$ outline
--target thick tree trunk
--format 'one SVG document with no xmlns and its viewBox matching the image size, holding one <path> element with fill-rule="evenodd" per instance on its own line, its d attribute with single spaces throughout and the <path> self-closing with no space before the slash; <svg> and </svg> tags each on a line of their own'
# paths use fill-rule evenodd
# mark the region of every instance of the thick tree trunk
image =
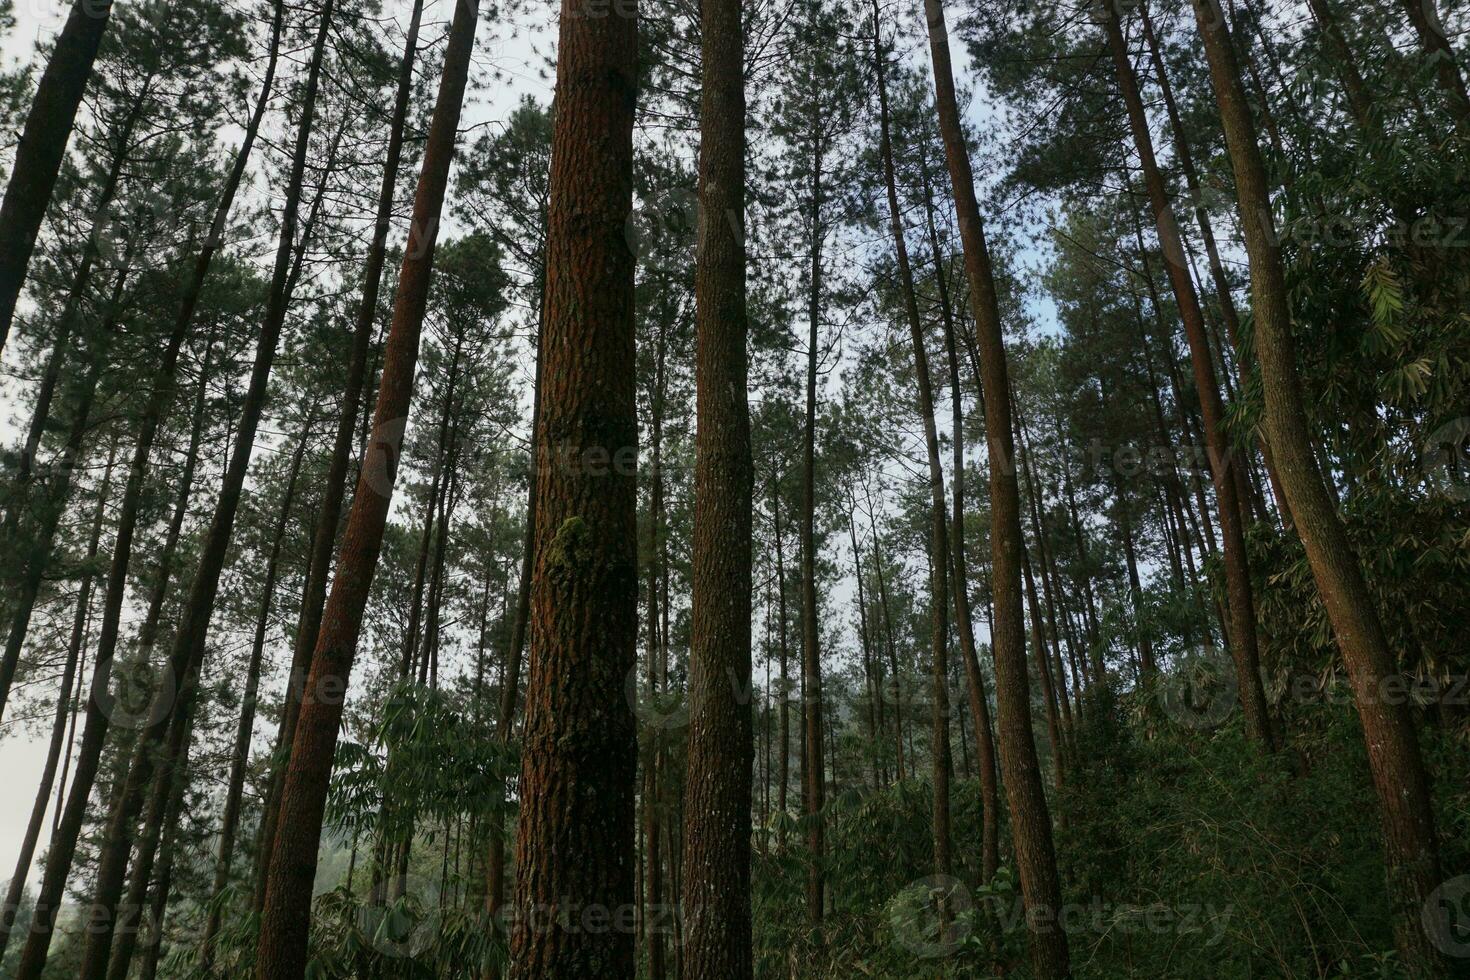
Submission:
<svg viewBox="0 0 1470 980">
<path fill-rule="evenodd" d="M 16 151 L 9 182 L 0 205 L 0 313 L 0 352 L 4 349 L 37 235 L 49 204 L 82 97 L 110 18 L 112 0 L 75 0 L 39 82 Z"/>
<path fill-rule="evenodd" d="M 703 69 L 699 190 L 700 201 L 696 272 L 696 445 L 692 555 L 693 595 L 689 688 L 690 722 L 688 738 L 681 910 L 685 925 L 681 978 L 688 980 L 737 980 L 753 976 L 750 869 L 753 748 L 751 692 L 751 555 L 753 474 L 747 389 L 746 261 L 744 231 L 745 173 L 745 106 L 741 0 L 704 0 L 701 8 Z"/>
<path fill-rule="evenodd" d="M 1264 424 L 1281 466 L 1281 475 L 1295 523 L 1350 677 L 1364 731 L 1373 782 L 1378 793 L 1388 872 L 1388 889 L 1396 913 L 1396 940 L 1406 968 L 1430 976 L 1448 972 L 1430 914 L 1430 895 L 1442 882 L 1437 839 L 1427 777 L 1408 706 L 1382 695 L 1385 681 L 1397 674 L 1396 660 L 1353 548 L 1325 486 L 1312 451 L 1292 332 L 1284 270 L 1269 207 L 1269 186 L 1235 58 L 1215 0 L 1195 0 L 1195 14 L 1204 43 L 1236 183 L 1241 219 L 1251 270 L 1256 347 L 1261 367 L 1265 400 Z"/>
<path fill-rule="evenodd" d="M 541 414 L 536 427 L 536 556 L 531 597 L 531 663 L 526 697 L 516 869 L 516 920 L 511 934 L 512 977 L 632 976 L 634 962 L 632 921 L 636 738 L 624 686 L 636 664 L 637 618 L 634 343 L 634 259 L 623 232 L 631 210 L 633 166 L 632 133 L 637 84 L 637 20 L 628 8 L 611 17 L 592 0 L 571 0 L 561 11 L 548 224 Z M 613 929 L 592 932 L 560 917 L 568 901 L 603 908 L 613 917 Z"/>
<path fill-rule="evenodd" d="M 1153 151 L 1152 138 L 1138 85 L 1116 10 L 1103 4 L 1101 18 L 1143 172 L 1170 281 L 1185 329 L 1201 408 L 1223 542 L 1230 625 L 1229 639 L 1248 735 L 1268 750 L 1276 747 L 1260 673 L 1253 595 L 1242 524 L 1242 503 L 1231 467 L 1233 457 L 1224 434 L 1224 411 L 1198 297 L 1188 269 L 1179 228 Z"/>
<path fill-rule="evenodd" d="M 956 206 L 983 375 L 984 413 L 989 451 L 995 617 L 993 636 L 998 702 L 1000 752 L 1023 898 L 1027 907 L 1032 959 L 1038 977 L 1064 977 L 1070 973 L 1067 937 L 1056 921 L 1061 905 L 1050 818 L 1037 760 L 1030 713 L 1029 681 L 1026 668 L 1021 579 L 1024 546 L 1022 537 L 1006 354 L 992 270 L 956 97 L 944 11 L 940 0 L 924 0 L 935 80 L 937 112 Z"/>
<path fill-rule="evenodd" d="M 277 817 L 277 832 L 267 864 L 265 897 L 256 957 L 256 976 L 262 980 L 298 980 L 304 975 L 310 904 L 330 772 L 343 710 L 343 702 L 391 501 L 404 420 L 408 418 L 422 322 L 426 311 L 434 250 L 467 78 L 478 12 L 477 0 L 458 0 L 447 42 L 437 102 L 426 143 L 384 359 L 370 445 L 347 520 L 335 578 L 322 613 L 322 625 L 303 692 Z"/>
</svg>

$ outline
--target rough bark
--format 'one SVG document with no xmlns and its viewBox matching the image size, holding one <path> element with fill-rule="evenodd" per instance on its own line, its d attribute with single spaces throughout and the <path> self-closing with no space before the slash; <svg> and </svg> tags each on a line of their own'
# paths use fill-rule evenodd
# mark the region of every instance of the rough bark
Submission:
<svg viewBox="0 0 1470 980">
<path fill-rule="evenodd" d="M 699 189 L 700 202 L 696 270 L 696 444 L 692 557 L 692 628 L 690 653 L 688 759 L 684 802 L 685 822 L 681 907 L 685 928 L 681 976 L 689 980 L 738 980 L 752 976 L 750 868 L 753 747 L 751 692 L 751 556 L 753 471 L 747 389 L 744 205 L 745 107 L 741 0 L 705 0 L 701 7 L 703 68 Z"/>
<path fill-rule="evenodd" d="M 625 685 L 636 664 L 637 620 L 636 490 L 632 462 L 636 454 L 633 291 L 634 259 L 624 232 L 632 203 L 632 133 L 637 84 L 637 21 L 632 8 L 611 16 L 593 0 L 570 0 L 561 11 L 548 221 L 541 415 L 536 426 L 536 553 L 531 595 L 531 661 L 526 697 L 516 864 L 516 918 L 511 937 L 511 976 L 632 976 L 636 740 Z M 557 919 L 571 901 L 604 910 L 613 925 L 605 931 L 588 931 Z"/>
</svg>

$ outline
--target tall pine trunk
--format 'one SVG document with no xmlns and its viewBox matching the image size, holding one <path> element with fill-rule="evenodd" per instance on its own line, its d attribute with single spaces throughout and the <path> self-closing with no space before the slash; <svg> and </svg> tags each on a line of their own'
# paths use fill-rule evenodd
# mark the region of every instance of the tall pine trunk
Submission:
<svg viewBox="0 0 1470 980">
<path fill-rule="evenodd" d="M 631 5 L 611 15 L 594 0 L 571 0 L 561 8 L 547 234 L 541 406 L 535 432 L 536 500 L 535 569 L 531 583 L 531 657 L 526 699 L 516 862 L 516 917 L 511 936 L 511 975 L 518 978 L 633 975 L 633 933 L 623 928 L 592 932 L 559 918 L 566 902 L 602 907 L 618 922 L 633 909 L 636 737 L 624 685 L 636 667 L 637 617 L 634 343 L 634 258 L 624 232 L 631 211 L 633 171 L 632 133 L 637 91 L 637 18 Z"/>
<path fill-rule="evenodd" d="M 478 0 L 458 0 L 446 45 L 437 102 L 426 143 L 384 356 L 371 442 L 349 511 L 336 571 L 305 682 L 276 820 L 277 831 L 268 860 L 255 972 L 259 980 L 299 980 L 305 973 L 310 904 L 329 779 L 349 676 L 390 507 L 404 425 L 409 413 L 421 330 L 427 306 L 434 251 L 467 79 L 478 13 Z"/>
<path fill-rule="evenodd" d="M 702 7 L 702 87 L 698 241 L 696 255 L 696 444 L 692 554 L 693 596 L 689 686 L 690 724 L 688 735 L 681 907 L 685 925 L 681 976 L 687 980 L 739 980 L 753 976 L 750 871 L 753 749 L 751 692 L 751 564 L 753 471 L 747 389 L 746 263 L 744 233 L 745 165 L 745 102 L 741 0 L 704 0 Z"/>
<path fill-rule="evenodd" d="M 10 879 L 4 905 L 0 912 L 0 960 L 5 956 L 15 916 L 23 895 L 49 802 L 66 736 L 72 696 L 81 650 L 84 643 L 95 575 L 89 571 L 83 577 L 78 590 L 74 617 L 56 703 L 48 749 L 31 814 L 22 841 L 14 873 Z M 84 563 L 89 568 L 96 560 L 105 510 L 110 494 L 116 444 L 114 440 L 99 492 Z"/>
<path fill-rule="evenodd" d="M 158 380 L 145 405 L 139 424 L 122 504 L 119 511 L 93 671 L 92 691 L 88 700 L 72 783 L 49 851 L 28 939 L 17 972 L 17 980 L 37 980 L 44 969 L 56 913 L 60 905 L 87 812 L 110 722 L 111 704 L 108 689 L 120 627 L 134 535 L 144 493 L 149 456 L 162 415 L 171 398 L 178 356 L 191 327 L 207 274 L 219 245 L 269 101 L 278 62 L 285 7 L 284 0 L 277 0 L 261 92 L 217 203 L 209 237 L 197 256 L 185 287 L 166 348 L 161 355 L 155 373 Z"/>
<path fill-rule="evenodd" d="M 417 52 L 423 0 L 414 0 L 398 77 L 371 243 L 364 264 L 362 292 L 358 302 L 345 385 L 310 553 L 309 568 L 292 658 L 284 708 L 272 761 L 257 854 L 268 855 L 273 845 L 280 792 L 300 705 L 300 695 L 320 627 L 334 547 L 336 543 L 354 440 L 354 430 L 368 375 L 367 360 L 377 316 L 379 294 L 386 257 Z M 208 966 L 218 923 L 210 916 L 203 941 L 203 963 Z M 264 897 L 264 859 L 257 870 L 256 909 Z"/>
<path fill-rule="evenodd" d="M 1277 456 L 1291 512 L 1349 674 L 1363 728 L 1373 782 L 1378 793 L 1390 898 L 1394 905 L 1396 941 L 1407 968 L 1429 976 L 1449 972 L 1436 947 L 1439 905 L 1425 904 L 1442 881 L 1437 838 L 1427 776 L 1408 705 L 1381 695 L 1386 679 L 1397 675 L 1396 661 L 1360 565 L 1320 473 L 1312 449 L 1293 336 L 1283 263 L 1270 211 L 1269 185 L 1231 43 L 1215 0 L 1195 0 L 1195 15 L 1204 43 L 1234 176 L 1251 275 L 1256 346 L 1261 368 L 1265 404 L 1263 424 Z"/>
<path fill-rule="evenodd" d="M 1235 461 L 1224 432 L 1224 410 L 1200 303 L 1188 268 L 1179 227 L 1154 152 L 1146 113 L 1116 9 L 1107 3 L 1098 7 L 1152 208 L 1169 279 L 1184 324 L 1201 409 L 1223 543 L 1230 627 L 1229 640 L 1248 735 L 1269 750 L 1276 746 L 1261 679 L 1253 594 L 1243 528 L 1243 503 L 1233 468 Z"/>
<path fill-rule="evenodd" d="M 49 204 L 81 101 L 110 18 L 112 0 L 75 0 L 39 82 L 20 138 L 0 211 L 0 352 L 4 349 L 35 242 Z"/>
<path fill-rule="evenodd" d="M 90 932 L 83 954 L 79 980 L 104 980 L 116 926 L 114 912 L 122 893 L 132 839 L 132 828 L 155 767 L 155 746 L 166 736 L 162 722 L 190 706 L 189 678 L 198 674 L 226 556 L 230 544 L 259 423 L 263 415 L 278 342 L 288 311 L 297 270 L 292 268 L 297 246 L 298 216 L 326 44 L 335 4 L 328 0 L 321 11 L 303 94 L 271 283 L 246 392 L 241 405 L 233 447 L 193 579 L 155 698 L 159 722 L 142 728 L 133 748 L 124 787 L 109 814 L 93 892 L 93 913 L 102 916 L 102 925 Z"/>
<path fill-rule="evenodd" d="M 940 0 L 924 0 L 935 80 L 936 106 L 955 201 L 981 361 L 985 423 L 989 450 L 992 564 L 995 599 L 993 638 L 998 701 L 1000 753 L 1023 897 L 1027 909 L 1032 961 L 1038 975 L 1046 979 L 1070 974 L 1067 937 L 1056 921 L 1061 903 L 1050 816 L 1038 765 L 1030 711 L 1029 680 L 1026 667 L 1022 590 L 1023 545 L 1006 353 L 992 269 L 956 96 L 945 16 Z"/>
<path fill-rule="evenodd" d="M 811 242 L 805 392 L 805 414 L 803 431 L 801 504 L 799 526 L 802 627 L 802 668 L 801 701 L 803 725 L 801 748 L 801 769 L 803 816 L 807 824 L 807 850 L 806 900 L 809 922 L 820 927 L 824 915 L 825 885 L 822 865 L 825 853 L 824 796 L 822 732 L 823 724 L 821 661 L 816 584 L 815 533 L 815 435 L 816 431 L 818 347 L 822 306 L 823 240 L 822 216 L 824 151 L 819 131 L 813 139 L 813 164 L 811 172 Z"/>
<path fill-rule="evenodd" d="M 917 406 L 924 430 L 930 497 L 930 547 L 931 575 L 930 610 L 932 687 L 933 841 L 935 875 L 948 876 L 952 870 L 951 816 L 949 795 L 952 764 L 948 730 L 949 714 L 948 693 L 949 575 L 951 562 L 946 517 L 947 504 L 937 431 L 931 374 L 902 221 L 889 128 L 889 116 L 878 4 L 874 2 L 874 56 L 879 100 L 880 150 L 899 285 L 910 338 L 917 392 Z"/>
<path fill-rule="evenodd" d="M 298 477 L 308 443 L 307 434 L 314 419 L 308 419 L 292 459 L 288 478 L 265 567 L 259 610 L 247 666 L 240 716 L 231 753 L 224 809 L 221 817 L 220 834 L 202 947 L 202 962 L 207 970 L 212 963 L 213 943 L 220 927 L 224 911 L 222 894 L 229 883 L 234 855 L 234 845 L 243 806 L 243 793 L 256 712 L 260 677 L 281 553 L 287 529 Z"/>
</svg>

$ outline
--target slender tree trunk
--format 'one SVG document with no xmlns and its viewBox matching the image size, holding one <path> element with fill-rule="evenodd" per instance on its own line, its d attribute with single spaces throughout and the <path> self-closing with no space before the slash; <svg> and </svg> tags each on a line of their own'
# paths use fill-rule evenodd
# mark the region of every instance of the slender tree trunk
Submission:
<svg viewBox="0 0 1470 980">
<path fill-rule="evenodd" d="M 1249 736 L 1268 750 L 1275 748 L 1260 672 L 1252 585 L 1246 556 L 1239 487 L 1230 471 L 1233 457 L 1224 435 L 1224 411 L 1198 297 L 1187 266 L 1179 228 L 1152 148 L 1152 138 L 1138 85 L 1116 10 L 1103 4 L 1102 25 L 1110 49 L 1152 208 L 1169 278 L 1185 327 L 1204 424 L 1224 546 L 1231 648 L 1237 676 L 1238 692 Z"/>
<path fill-rule="evenodd" d="M 0 912 L 0 960 L 4 957 L 14 922 L 25 888 L 55 781 L 57 769 L 66 739 L 73 687 L 76 677 L 81 650 L 86 638 L 88 615 L 95 576 L 89 571 L 81 580 L 76 599 L 76 607 L 55 709 L 50 740 L 36 797 L 22 842 L 14 873 L 10 879 L 4 905 Z M 98 495 L 84 565 L 89 569 L 96 560 L 105 510 L 109 498 L 117 443 L 114 439 Z"/>
<path fill-rule="evenodd" d="M 1042 502 L 1040 486 L 1032 470 L 1031 461 L 1032 455 L 1028 442 L 1024 421 L 1018 405 L 1014 407 L 1017 423 L 1018 444 L 1021 450 L 1019 458 L 1027 491 L 1025 495 L 1041 571 L 1041 597 L 1045 604 L 1046 618 L 1050 635 L 1050 656 L 1048 661 L 1052 666 L 1057 687 L 1057 699 L 1062 710 L 1063 734 L 1070 739 L 1074 738 L 1075 727 L 1061 656 L 1061 637 L 1052 583 L 1055 571 L 1051 569 L 1042 516 Z M 1101 649 L 1094 647 L 1094 671 L 1098 683 L 1105 683 L 1106 675 Z M 1082 686 L 1074 683 L 1079 706 Z M 1048 649 L 1043 642 L 1043 654 Z"/>
<path fill-rule="evenodd" d="M 1059 712 L 1060 706 L 1067 704 L 1065 696 L 1059 699 L 1049 663 L 1044 625 L 1038 600 L 1028 550 L 1023 557 L 1023 566 L 1026 597 L 1031 623 L 1033 654 L 1038 680 L 1042 688 L 1042 698 L 1047 721 L 1049 741 L 1052 751 L 1055 783 L 1059 789 L 1065 784 L 1068 753 L 1063 737 Z"/>
<path fill-rule="evenodd" d="M 21 553 L 12 555 L 25 570 L 19 580 L 10 587 L 14 592 L 6 644 L 0 664 L 0 718 L 3 713 L 28 635 L 33 613 L 48 570 L 56 556 L 55 538 L 66 509 L 75 473 L 81 459 L 86 439 L 96 421 L 92 411 L 111 338 L 116 328 L 115 319 L 110 314 L 83 373 L 76 381 L 68 435 L 57 462 L 55 483 L 46 487 L 37 517 L 33 539 L 23 542 L 12 542 L 11 547 Z M 124 273 L 119 275 L 114 303 L 123 281 Z"/>
<path fill-rule="evenodd" d="M 1026 668 L 1021 579 L 1024 548 L 1021 530 L 1019 492 L 1014 465 L 1013 427 L 1006 356 L 993 275 L 956 96 L 944 10 L 939 0 L 924 0 L 935 80 L 936 104 L 960 228 L 983 377 L 984 415 L 989 450 L 992 529 L 991 538 L 995 612 L 993 638 L 998 702 L 1000 753 L 1023 897 L 1027 907 L 1032 959 L 1038 977 L 1066 977 L 1070 972 L 1067 937 L 1056 921 L 1061 902 L 1049 813 L 1038 765 L 1030 715 L 1029 681 Z"/>
<path fill-rule="evenodd" d="M 133 133 L 146 101 L 143 96 L 133 102 L 111 142 L 113 146 L 109 165 L 92 206 L 93 220 L 61 311 L 57 319 L 56 334 L 37 393 L 24 447 L 20 457 L 15 480 L 16 487 L 9 492 L 17 497 L 14 507 L 20 507 L 20 496 L 29 479 L 49 417 L 51 404 L 67 358 L 70 341 L 80 315 L 80 308 L 88 289 L 94 267 L 101 251 L 101 243 L 123 170 L 129 158 Z M 151 84 L 152 75 L 148 75 L 140 82 L 145 93 Z"/>
<path fill-rule="evenodd" d="M 1230 40 L 1214 0 L 1195 0 L 1196 18 L 1204 43 L 1236 183 L 1243 231 L 1251 268 L 1256 347 L 1260 361 L 1265 399 L 1264 424 L 1281 466 L 1281 476 L 1293 516 L 1352 683 L 1368 750 L 1370 770 L 1378 792 L 1388 874 L 1388 888 L 1396 915 L 1396 938 L 1403 961 L 1410 970 L 1431 976 L 1449 972 L 1438 930 L 1448 927 L 1424 910 L 1439 910 L 1429 896 L 1443 882 L 1427 776 L 1407 705 L 1381 695 L 1385 680 L 1397 674 L 1396 659 L 1383 628 L 1374 599 L 1313 456 L 1292 334 L 1284 269 L 1269 208 L 1269 186 Z"/>
<path fill-rule="evenodd" d="M 1141 7 L 1144 31 L 1151 59 L 1174 137 L 1175 154 L 1194 203 L 1194 210 L 1221 313 L 1233 349 L 1242 391 L 1249 386 L 1249 367 L 1241 352 L 1239 316 L 1221 258 L 1188 138 L 1148 10 L 1145 3 Z M 1259 437 L 1262 457 L 1283 523 L 1290 528 L 1290 519 L 1270 449 L 1264 438 Z M 1342 61 L 1343 67 L 1361 81 L 1352 59 Z M 1325 6 L 1326 0 L 1308 0 L 1314 7 Z"/>
<path fill-rule="evenodd" d="M 779 628 L 779 714 L 780 747 L 778 758 L 777 808 L 783 816 L 778 833 L 778 847 L 784 852 L 787 834 L 787 796 L 790 773 L 790 695 L 787 603 L 786 598 L 786 575 L 784 565 L 784 546 L 782 533 L 780 501 L 777 489 L 778 479 L 773 472 L 771 487 L 771 502 L 775 536 L 778 620 Z"/>
<path fill-rule="evenodd" d="M 140 919 L 149 891 L 154 865 L 162 839 L 171 826 L 169 819 L 176 793 L 181 793 L 186 780 L 190 738 L 197 706 L 197 695 L 191 694 L 188 703 L 181 706 L 171 719 L 166 741 L 158 750 L 163 757 L 156 769 L 138 839 L 138 853 L 126 895 L 116 908 L 117 919 L 113 929 L 118 938 L 111 950 L 106 975 L 109 980 L 126 980 L 139 932 L 146 925 Z M 197 671 L 186 679 L 183 687 L 197 690 L 199 679 Z"/>
<path fill-rule="evenodd" d="M 521 773 L 515 903 L 523 911 L 511 929 L 512 977 L 632 976 L 635 958 L 632 931 L 589 932 L 557 918 L 566 901 L 604 907 L 616 918 L 632 909 L 636 738 L 624 685 L 636 665 L 637 597 L 634 346 L 634 259 L 623 233 L 631 208 L 633 168 L 632 133 L 636 97 L 637 21 L 632 9 L 610 16 L 592 0 L 571 0 L 561 11 L 548 224 L 542 407 L 536 430 L 536 565 L 531 594 L 531 652 Z M 584 465 L 592 458 L 614 461 L 612 467 Z"/>
<path fill-rule="evenodd" d="M 185 707 L 187 680 L 176 688 L 177 681 L 198 673 L 226 555 L 231 541 L 258 425 L 264 409 L 278 341 L 291 300 L 292 262 L 296 245 L 297 219 L 313 124 L 322 63 L 333 12 L 333 0 L 328 0 L 323 7 L 305 83 L 269 296 L 247 390 L 241 407 L 234 449 L 228 464 L 194 578 L 155 699 L 159 715 L 166 719 Z M 122 891 L 132 841 L 131 828 L 154 770 L 154 747 L 164 736 L 162 723 L 144 727 L 135 743 L 123 792 L 109 815 L 93 896 L 93 912 L 103 916 L 103 926 L 91 931 L 83 955 L 80 980 L 103 980 L 114 936 L 114 912 Z"/>
<path fill-rule="evenodd" d="M 87 811 L 112 712 L 108 689 L 119 631 L 134 533 L 142 500 L 148 460 L 161 416 L 171 397 L 178 356 L 190 328 L 207 273 L 219 244 L 268 104 L 278 62 L 285 1 L 276 0 L 263 87 L 217 204 L 209 238 L 199 253 L 181 299 L 170 338 L 155 371 L 158 381 L 143 410 L 113 545 L 92 682 L 72 784 L 46 859 L 46 866 L 27 941 L 17 972 L 17 980 L 37 980 L 45 966 L 55 915 L 61 901 Z"/>
<path fill-rule="evenodd" d="M 110 17 L 112 0 L 75 0 L 37 86 L 16 151 L 9 182 L 0 205 L 0 240 L 0 352 L 4 349 L 36 239 L 49 204 L 81 100 Z"/>
<path fill-rule="evenodd" d="M 822 864 L 825 853 L 823 750 L 822 745 L 822 679 L 815 563 L 815 434 L 816 430 L 818 346 L 822 307 L 823 239 L 822 217 L 824 150 L 820 134 L 813 141 L 813 164 L 811 172 L 811 241 L 806 374 L 802 490 L 799 535 L 801 553 L 802 643 L 802 714 L 803 718 L 802 791 L 803 814 L 807 824 L 807 845 L 808 855 L 806 899 L 809 922 L 819 928 L 824 916 L 825 886 Z"/>
<path fill-rule="evenodd" d="M 289 756 L 303 686 L 320 626 L 333 550 L 336 543 L 354 439 L 354 429 L 367 380 L 367 362 L 378 311 L 378 298 L 384 269 L 413 80 L 423 0 L 414 0 L 398 77 L 372 238 L 365 260 L 361 294 L 357 309 L 346 379 L 311 550 L 302 610 L 295 639 L 282 719 L 272 760 L 272 771 L 266 795 L 257 854 L 264 856 L 272 852 L 285 759 Z M 255 894 L 257 912 L 264 898 L 264 857 L 257 871 Z M 206 926 L 202 956 L 206 969 L 211 961 L 214 936 Z"/>
<path fill-rule="evenodd" d="M 698 242 L 696 254 L 697 421 L 692 559 L 693 597 L 689 684 L 690 726 L 688 735 L 681 909 L 685 923 L 681 978 L 688 980 L 737 980 L 753 976 L 750 871 L 753 747 L 751 694 L 751 575 L 753 469 L 747 391 L 746 263 L 744 229 L 745 175 L 745 105 L 741 0 L 704 0 L 702 7 L 702 86 Z"/>
<path fill-rule="evenodd" d="M 948 693 L 949 575 L 951 560 L 946 519 L 947 505 L 935 414 L 931 374 L 902 221 L 889 128 L 889 117 L 878 3 L 874 0 L 874 53 L 880 111 L 880 148 L 899 283 L 910 335 L 917 392 L 917 406 L 924 430 L 930 492 L 931 556 L 930 606 L 933 746 L 933 838 L 935 875 L 948 876 L 952 870 L 951 814 L 949 797 L 952 762 L 948 732 L 949 714 Z"/>
<path fill-rule="evenodd" d="M 853 570 L 857 588 L 856 606 L 858 614 L 859 638 L 863 672 L 865 707 L 869 744 L 877 747 L 879 728 L 875 712 L 877 707 L 877 691 L 875 683 L 874 660 L 867 613 L 867 604 L 863 580 L 861 555 L 855 528 L 855 500 L 852 500 L 847 513 L 850 545 L 853 556 Z M 875 762 L 873 774 L 875 788 L 881 788 L 882 781 L 878 767 Z"/>
<path fill-rule="evenodd" d="M 224 909 L 221 897 L 229 883 L 234 855 L 234 844 L 242 809 L 244 785 L 257 705 L 258 689 L 280 558 L 296 490 L 297 480 L 308 442 L 307 435 L 314 419 L 307 419 L 292 459 L 288 479 L 265 568 L 259 611 L 247 666 L 240 716 L 232 749 L 225 804 L 221 820 L 220 836 L 202 946 L 204 966 L 207 970 L 212 963 L 214 940 L 222 923 Z"/>
<path fill-rule="evenodd" d="M 903 715 L 903 681 L 898 662 L 895 635 L 892 622 L 889 598 L 880 550 L 876 526 L 873 522 L 873 508 L 870 494 L 867 501 L 867 510 L 873 538 L 873 563 L 878 584 L 889 664 L 892 675 L 895 715 L 896 771 L 897 778 L 900 783 L 906 779 Z"/>
<path fill-rule="evenodd" d="M 164 837 L 159 854 L 156 881 L 153 887 L 147 924 L 149 930 L 147 943 L 143 951 L 143 964 L 139 972 L 139 980 L 155 980 L 163 946 L 163 935 L 177 851 L 180 845 L 181 819 L 189 783 L 186 757 L 173 782 L 173 791 L 164 822 Z"/>
<path fill-rule="evenodd" d="M 370 446 L 348 516 L 334 582 L 323 609 L 322 623 L 302 695 L 267 868 L 265 896 L 256 959 L 256 976 L 262 980 L 298 980 L 304 975 L 310 903 L 330 771 L 342 715 L 343 700 L 390 506 L 404 419 L 408 418 L 422 322 L 425 314 L 436 239 L 468 73 L 478 11 L 477 0 L 458 0 L 448 37 L 437 101 L 426 144 L 384 357 Z"/>
<path fill-rule="evenodd" d="M 926 226 L 939 298 L 946 350 L 951 399 L 952 477 L 953 509 L 950 528 L 951 539 L 950 550 L 953 573 L 954 612 L 961 656 L 966 676 L 969 705 L 976 729 L 982 800 L 981 882 L 989 882 L 998 867 L 998 834 L 999 812 L 997 769 L 993 730 L 984 678 L 977 655 L 970 601 L 965 539 L 965 447 L 962 393 L 959 380 L 959 359 L 954 312 L 944 271 L 936 226 L 926 157 L 923 164 Z M 978 387 L 980 380 L 978 372 L 974 377 Z"/>
<path fill-rule="evenodd" d="M 671 325 L 669 316 L 660 314 L 655 344 L 654 373 L 650 395 L 650 478 L 647 580 L 648 602 L 647 626 L 648 636 L 646 674 L 650 696 L 657 697 L 664 693 L 662 665 L 666 663 L 667 656 L 661 624 L 660 611 L 664 507 L 663 426 L 666 401 L 667 334 Z M 649 912 L 661 920 L 664 881 L 661 822 L 661 794 L 662 730 L 654 724 L 646 734 L 647 749 L 644 762 L 643 800 L 646 858 L 642 884 L 646 890 Z M 666 973 L 665 946 L 661 925 L 650 927 L 644 919 L 644 937 L 651 980 L 662 980 Z"/>
</svg>

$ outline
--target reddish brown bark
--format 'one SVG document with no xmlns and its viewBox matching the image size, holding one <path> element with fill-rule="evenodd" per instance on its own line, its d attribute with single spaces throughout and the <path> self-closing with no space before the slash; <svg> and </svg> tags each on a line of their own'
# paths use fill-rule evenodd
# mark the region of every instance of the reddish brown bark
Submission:
<svg viewBox="0 0 1470 980">
<path fill-rule="evenodd" d="M 263 856 L 272 852 L 284 767 L 294 735 L 302 689 L 320 626 L 330 568 L 346 491 L 348 468 L 354 446 L 354 430 L 367 379 L 367 361 L 378 310 L 378 298 L 386 256 L 412 84 L 423 5 L 422 0 L 414 0 L 400 66 L 372 237 L 364 264 L 362 293 L 358 303 L 345 385 L 311 548 L 308 573 L 293 651 L 283 712 L 272 761 L 272 773 L 265 799 L 257 853 Z M 214 933 L 218 930 L 217 914 L 207 919 L 202 956 L 206 968 L 210 962 Z M 264 860 L 260 857 L 256 875 L 255 904 L 257 912 L 264 897 Z"/>
<path fill-rule="evenodd" d="M 323 612 L 322 625 L 304 689 L 277 819 L 277 833 L 269 863 L 256 959 L 256 975 L 262 980 L 290 980 L 304 976 L 310 903 L 327 790 L 346 689 L 389 510 L 405 421 L 410 407 L 420 334 L 427 303 L 436 239 L 468 74 L 478 12 L 477 0 L 458 0 L 449 34 L 437 101 L 426 144 L 384 357 L 370 447 L 347 520 L 335 578 Z"/>
<path fill-rule="evenodd" d="M 561 11 L 548 221 L 541 406 L 535 437 L 537 477 L 535 570 L 531 594 L 531 657 L 524 726 L 511 975 L 520 979 L 559 976 L 630 976 L 633 972 L 635 736 L 625 685 L 636 662 L 637 617 L 636 492 L 632 462 L 636 452 L 633 289 L 634 259 L 624 233 L 632 205 L 632 132 L 637 86 L 637 21 L 630 4 L 610 13 L 594 0 L 570 0 Z M 589 910 L 609 925 L 604 929 L 583 929 L 580 921 Z"/>
</svg>

